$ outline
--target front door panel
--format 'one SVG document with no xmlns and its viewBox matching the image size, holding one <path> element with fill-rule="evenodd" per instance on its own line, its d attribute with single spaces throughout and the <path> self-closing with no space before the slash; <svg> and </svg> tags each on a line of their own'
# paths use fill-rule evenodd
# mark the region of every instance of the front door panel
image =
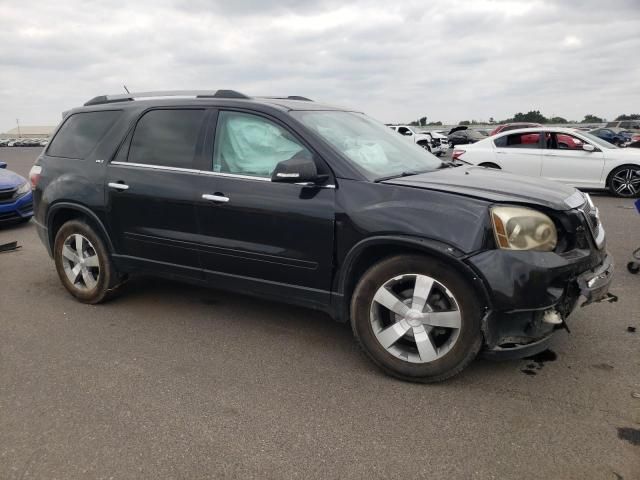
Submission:
<svg viewBox="0 0 640 480">
<path fill-rule="evenodd" d="M 269 182 L 251 179 L 233 178 L 214 175 L 203 175 L 201 192 L 229 199 L 224 203 L 199 198 L 197 207 L 202 237 L 201 244 L 206 245 L 201 255 L 203 268 L 212 272 L 221 272 L 306 288 L 330 290 L 333 249 L 334 189 Z"/>
<path fill-rule="evenodd" d="M 325 166 L 293 131 L 276 119 L 251 112 L 222 110 L 218 113 L 215 129 L 211 128 L 206 142 L 213 147 L 207 156 L 210 160 L 210 170 L 202 173 L 198 187 L 197 212 L 200 229 L 201 261 L 206 275 L 214 285 L 235 282 L 237 286 L 267 293 L 272 297 L 285 296 L 294 301 L 299 296 L 305 296 L 307 302 L 327 303 L 331 286 L 335 205 L 334 201 L 335 191 L 333 185 L 310 186 L 269 181 L 277 163 L 297 157 L 311 158 L 328 178 L 332 178 Z"/>
</svg>

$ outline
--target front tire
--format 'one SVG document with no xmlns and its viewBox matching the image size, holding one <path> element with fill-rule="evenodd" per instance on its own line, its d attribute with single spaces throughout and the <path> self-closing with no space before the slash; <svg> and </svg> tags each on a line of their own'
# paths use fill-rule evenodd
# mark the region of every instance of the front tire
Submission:
<svg viewBox="0 0 640 480">
<path fill-rule="evenodd" d="M 637 197 L 640 193 L 640 166 L 626 165 L 617 168 L 611 172 L 607 182 L 609 190 L 613 195 L 620 197 L 632 198 Z"/>
<path fill-rule="evenodd" d="M 459 373 L 476 357 L 483 343 L 480 327 L 482 308 L 474 290 L 463 276 L 442 261 L 427 256 L 403 255 L 383 260 L 369 269 L 363 276 L 355 289 L 351 303 L 351 321 L 354 337 L 372 361 L 388 374 L 404 380 L 427 383 L 441 381 Z"/>
<path fill-rule="evenodd" d="M 57 272 L 62 283 L 69 293 L 83 303 L 96 304 L 107 300 L 114 292 L 119 282 L 119 278 L 103 241 L 89 225 L 79 220 L 71 220 L 62 225 L 56 235 L 54 245 L 54 258 Z"/>
</svg>

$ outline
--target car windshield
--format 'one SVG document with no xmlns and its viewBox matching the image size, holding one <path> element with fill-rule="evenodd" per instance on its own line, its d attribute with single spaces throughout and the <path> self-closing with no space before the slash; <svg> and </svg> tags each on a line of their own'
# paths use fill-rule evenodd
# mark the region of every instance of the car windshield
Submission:
<svg viewBox="0 0 640 480">
<path fill-rule="evenodd" d="M 486 136 L 481 133 L 477 131 L 473 130 L 466 130 L 467 133 L 470 138 L 478 139 L 482 139 Z"/>
<path fill-rule="evenodd" d="M 603 139 L 596 136 L 590 133 L 586 132 L 580 132 L 581 136 L 582 135 L 593 143 L 594 143 L 603 148 L 610 149 L 614 149 L 619 148 L 614 145 L 608 142 Z"/>
<path fill-rule="evenodd" d="M 441 168 L 442 162 L 424 149 L 408 141 L 384 125 L 360 113 L 337 111 L 294 111 L 290 114 L 331 144 L 338 150 L 370 180 L 378 180 L 384 178 L 431 171 Z"/>
</svg>

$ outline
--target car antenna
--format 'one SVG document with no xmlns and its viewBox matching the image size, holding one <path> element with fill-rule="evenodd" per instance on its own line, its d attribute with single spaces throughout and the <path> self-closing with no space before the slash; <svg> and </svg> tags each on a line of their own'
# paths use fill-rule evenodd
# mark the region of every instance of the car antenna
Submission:
<svg viewBox="0 0 640 480">
<path fill-rule="evenodd" d="M 127 85 L 123 85 L 123 87 L 127 94 L 130 94 L 130 92 L 126 86 Z"/>
</svg>

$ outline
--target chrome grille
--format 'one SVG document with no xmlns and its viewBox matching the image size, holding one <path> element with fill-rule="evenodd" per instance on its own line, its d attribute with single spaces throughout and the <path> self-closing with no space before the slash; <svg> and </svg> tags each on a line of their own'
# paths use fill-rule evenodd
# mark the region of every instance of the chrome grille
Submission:
<svg viewBox="0 0 640 480">
<path fill-rule="evenodd" d="M 591 228 L 595 230 L 599 229 L 600 223 L 597 208 L 593 206 L 588 201 L 583 204 L 581 209 L 583 213 L 587 219 Z"/>
<path fill-rule="evenodd" d="M 595 242 L 598 248 L 602 248 L 604 246 L 605 236 L 604 230 L 600 222 L 598 209 L 593 204 L 588 196 L 587 196 L 585 201 L 578 209 L 583 215 Z"/>
<path fill-rule="evenodd" d="M 15 187 L 10 189 L 8 189 L 0 190 L 0 203 L 5 202 L 11 201 L 13 198 L 16 191 Z"/>
</svg>

